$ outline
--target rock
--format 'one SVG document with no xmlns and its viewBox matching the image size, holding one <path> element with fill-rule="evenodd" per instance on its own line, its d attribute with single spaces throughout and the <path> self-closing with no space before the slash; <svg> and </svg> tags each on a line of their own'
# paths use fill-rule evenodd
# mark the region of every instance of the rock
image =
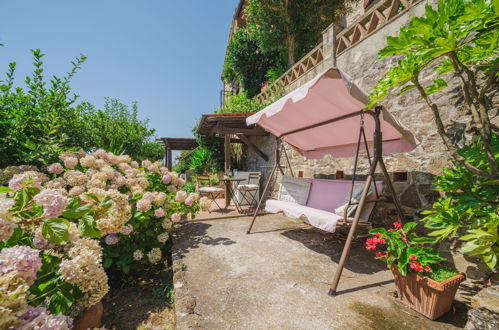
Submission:
<svg viewBox="0 0 499 330">
<path fill-rule="evenodd" d="M 176 307 L 177 308 L 179 313 L 184 314 L 192 314 L 196 305 L 196 298 L 189 296 L 185 296 L 181 298 L 180 298 Z"/>
<path fill-rule="evenodd" d="M 473 307 L 468 313 L 468 321 L 465 328 L 468 330 L 499 329 L 499 285 L 483 289 L 475 296 L 470 300 Z"/>
<path fill-rule="evenodd" d="M 102 302 L 100 302 L 95 305 L 85 310 L 78 316 L 74 319 L 74 323 L 73 330 L 82 330 L 98 328 L 101 326 L 102 316 L 104 311 Z"/>
</svg>

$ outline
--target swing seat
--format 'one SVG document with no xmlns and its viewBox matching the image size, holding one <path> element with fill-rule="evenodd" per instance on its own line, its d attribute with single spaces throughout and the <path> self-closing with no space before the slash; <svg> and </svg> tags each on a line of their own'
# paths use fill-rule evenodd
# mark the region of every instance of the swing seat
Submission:
<svg viewBox="0 0 499 330">
<path fill-rule="evenodd" d="M 273 199 L 267 200 L 265 207 L 265 211 L 271 213 L 282 213 L 286 216 L 293 219 L 299 219 L 321 230 L 334 233 L 338 224 L 345 224 L 344 213 L 338 214 L 335 210 L 339 208 L 348 201 L 349 196 L 352 185 L 351 181 L 343 180 L 310 179 L 306 178 L 289 178 L 285 177 L 282 181 L 278 200 Z M 366 203 L 361 215 L 360 222 L 367 223 L 374 208 L 374 203 Z M 367 201 L 373 201 L 377 195 L 373 192 L 367 196 Z M 361 188 L 366 184 L 362 181 L 356 181 L 355 185 Z M 378 191 L 382 191 L 382 182 L 376 182 Z M 353 221 L 353 213 L 345 220 L 349 222 Z M 296 186 L 302 186 L 301 191 L 296 190 Z M 307 198 L 303 199 L 303 194 L 307 194 Z M 288 196 L 290 192 L 292 196 Z"/>
</svg>

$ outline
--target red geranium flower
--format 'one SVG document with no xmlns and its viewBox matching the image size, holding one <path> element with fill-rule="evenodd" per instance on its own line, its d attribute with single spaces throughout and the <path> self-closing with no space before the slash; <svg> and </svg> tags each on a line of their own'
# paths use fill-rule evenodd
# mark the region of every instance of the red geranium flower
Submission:
<svg viewBox="0 0 499 330">
<path fill-rule="evenodd" d="M 418 258 L 414 255 L 410 255 L 410 259 L 412 260 L 416 260 Z"/>
<path fill-rule="evenodd" d="M 382 253 L 380 252 L 376 252 L 375 254 L 377 258 L 379 258 L 383 257 Z"/>
<path fill-rule="evenodd" d="M 393 230 L 394 229 L 390 228 L 389 227 L 388 232 L 393 232 Z"/>
<path fill-rule="evenodd" d="M 393 224 L 395 229 L 401 229 L 402 227 L 402 223 L 398 222 L 394 222 Z"/>
<path fill-rule="evenodd" d="M 422 272 L 423 270 L 423 268 L 421 264 L 416 261 L 413 261 L 409 263 L 409 266 L 413 269 L 418 272 Z"/>
<path fill-rule="evenodd" d="M 375 234 L 376 237 L 380 237 L 381 235 L 381 233 L 377 232 Z"/>
<path fill-rule="evenodd" d="M 431 270 L 430 266 L 426 265 L 424 268 L 426 272 L 429 272 Z"/>
</svg>

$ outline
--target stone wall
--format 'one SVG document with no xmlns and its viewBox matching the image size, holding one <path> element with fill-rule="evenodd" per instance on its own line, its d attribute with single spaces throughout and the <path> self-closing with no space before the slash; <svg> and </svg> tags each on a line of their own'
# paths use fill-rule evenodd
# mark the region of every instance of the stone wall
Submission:
<svg viewBox="0 0 499 330">
<path fill-rule="evenodd" d="M 385 161 L 389 172 L 404 171 L 409 172 L 408 181 L 394 184 L 406 212 L 409 216 L 416 216 L 420 210 L 429 208 L 438 196 L 431 188 L 433 175 L 440 174 L 443 167 L 448 166 L 447 155 L 433 124 L 431 112 L 415 92 L 410 92 L 401 97 L 388 97 L 383 104 L 402 123 L 415 133 L 421 144 L 411 152 L 386 157 Z M 387 70 L 394 63 L 393 59 L 376 61 L 378 51 L 386 45 L 386 36 L 397 34 L 401 26 L 407 23 L 412 16 L 423 14 L 425 2 L 421 2 L 383 27 L 338 56 L 336 56 L 335 34 L 339 32 L 336 26 L 332 25 L 323 32 L 324 54 L 325 60 L 296 81 L 286 87 L 286 93 L 294 90 L 328 68 L 336 66 L 350 75 L 365 91 L 370 91 Z M 343 170 L 348 179 L 353 170 L 353 159 L 337 159 L 327 156 L 319 160 L 306 160 L 293 149 L 287 148 L 294 172 L 302 171 L 304 177 L 324 177 L 333 178 L 337 170 Z M 459 93 L 450 93 L 447 89 L 439 98 L 440 104 L 445 109 L 443 119 L 452 119 L 458 122 L 463 113 L 451 105 L 460 97 Z M 245 164 L 247 170 L 260 170 L 268 164 L 249 150 Z M 260 138 L 252 138 L 254 143 L 272 157 L 275 145 L 274 138 Z M 363 13 L 363 3 L 359 2 L 344 20 L 349 25 Z M 395 213 L 390 203 L 377 208 L 377 219 L 384 219 Z M 369 167 L 365 157 L 361 157 L 358 173 L 366 173 Z"/>
<path fill-rule="evenodd" d="M 413 151 L 384 157 L 389 172 L 407 172 L 407 180 L 403 182 L 395 182 L 394 185 L 403 207 L 404 214 L 413 219 L 420 219 L 420 211 L 429 209 L 439 195 L 433 191 L 432 183 L 434 176 L 442 173 L 442 168 L 450 166 L 449 157 L 437 132 L 430 109 L 421 99 L 417 92 L 413 90 L 403 95 L 387 97 L 382 103 L 398 120 L 415 134 L 420 143 Z M 389 68 L 396 64 L 396 59 L 376 60 L 379 50 L 386 46 L 386 36 L 397 35 L 400 27 L 406 24 L 414 16 L 423 16 L 426 1 L 421 1 L 363 40 L 336 56 L 336 36 L 339 28 L 334 24 L 323 32 L 324 61 L 284 89 L 287 93 L 299 87 L 320 73 L 331 67 L 338 67 L 348 74 L 366 91 L 370 91 Z M 334 178 L 337 170 L 343 170 L 346 178 L 352 177 L 353 159 L 337 159 L 327 156 L 319 160 L 307 160 L 288 147 L 288 152 L 294 172 L 302 171 L 304 177 Z M 460 105 L 462 97 L 461 89 L 450 79 L 449 88 L 432 97 L 440 107 L 443 121 L 456 132 L 454 138 L 461 140 L 466 137 L 465 127 L 468 116 Z M 464 260 L 462 255 L 449 247 L 442 245 L 442 251 L 447 251 L 451 256 L 458 270 L 466 272 L 470 278 L 475 280 L 487 278 L 488 272 L 478 260 Z M 397 215 L 388 195 L 388 202 L 378 203 L 373 220 L 373 225 L 385 225 L 393 220 Z M 273 160 L 267 163 L 249 150 L 246 154 L 245 170 L 260 171 L 273 164 Z M 250 139 L 272 158 L 274 158 L 275 138 L 271 137 L 265 138 L 259 137 Z M 363 8 L 357 5 L 343 21 L 347 23 L 355 21 Z M 367 173 L 368 165 L 365 157 L 361 157 L 359 173 Z M 427 0 L 432 5 L 436 5 L 437 0 Z M 498 119 L 497 115 L 492 121 L 498 126 Z M 431 79 L 432 72 L 428 72 L 426 78 Z M 278 185 L 274 186 L 274 197 Z"/>
</svg>

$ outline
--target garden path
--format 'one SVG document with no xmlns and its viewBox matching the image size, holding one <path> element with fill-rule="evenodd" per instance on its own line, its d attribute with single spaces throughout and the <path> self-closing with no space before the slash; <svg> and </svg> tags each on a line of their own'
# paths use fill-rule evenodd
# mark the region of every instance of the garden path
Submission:
<svg viewBox="0 0 499 330">
<path fill-rule="evenodd" d="M 368 252 L 363 247 L 363 239 L 356 240 L 341 279 L 338 297 L 328 297 L 327 292 L 343 247 L 345 235 L 326 234 L 279 215 L 267 215 L 257 220 L 252 234 L 245 235 L 251 217 L 206 221 L 194 221 L 182 224 L 174 240 L 174 277 L 177 329 L 403 329 L 451 329 L 464 326 L 466 311 L 463 303 L 456 302 L 453 310 L 437 322 L 430 321 L 416 313 L 398 305 L 393 298 L 394 286 L 390 272 Z"/>
</svg>

